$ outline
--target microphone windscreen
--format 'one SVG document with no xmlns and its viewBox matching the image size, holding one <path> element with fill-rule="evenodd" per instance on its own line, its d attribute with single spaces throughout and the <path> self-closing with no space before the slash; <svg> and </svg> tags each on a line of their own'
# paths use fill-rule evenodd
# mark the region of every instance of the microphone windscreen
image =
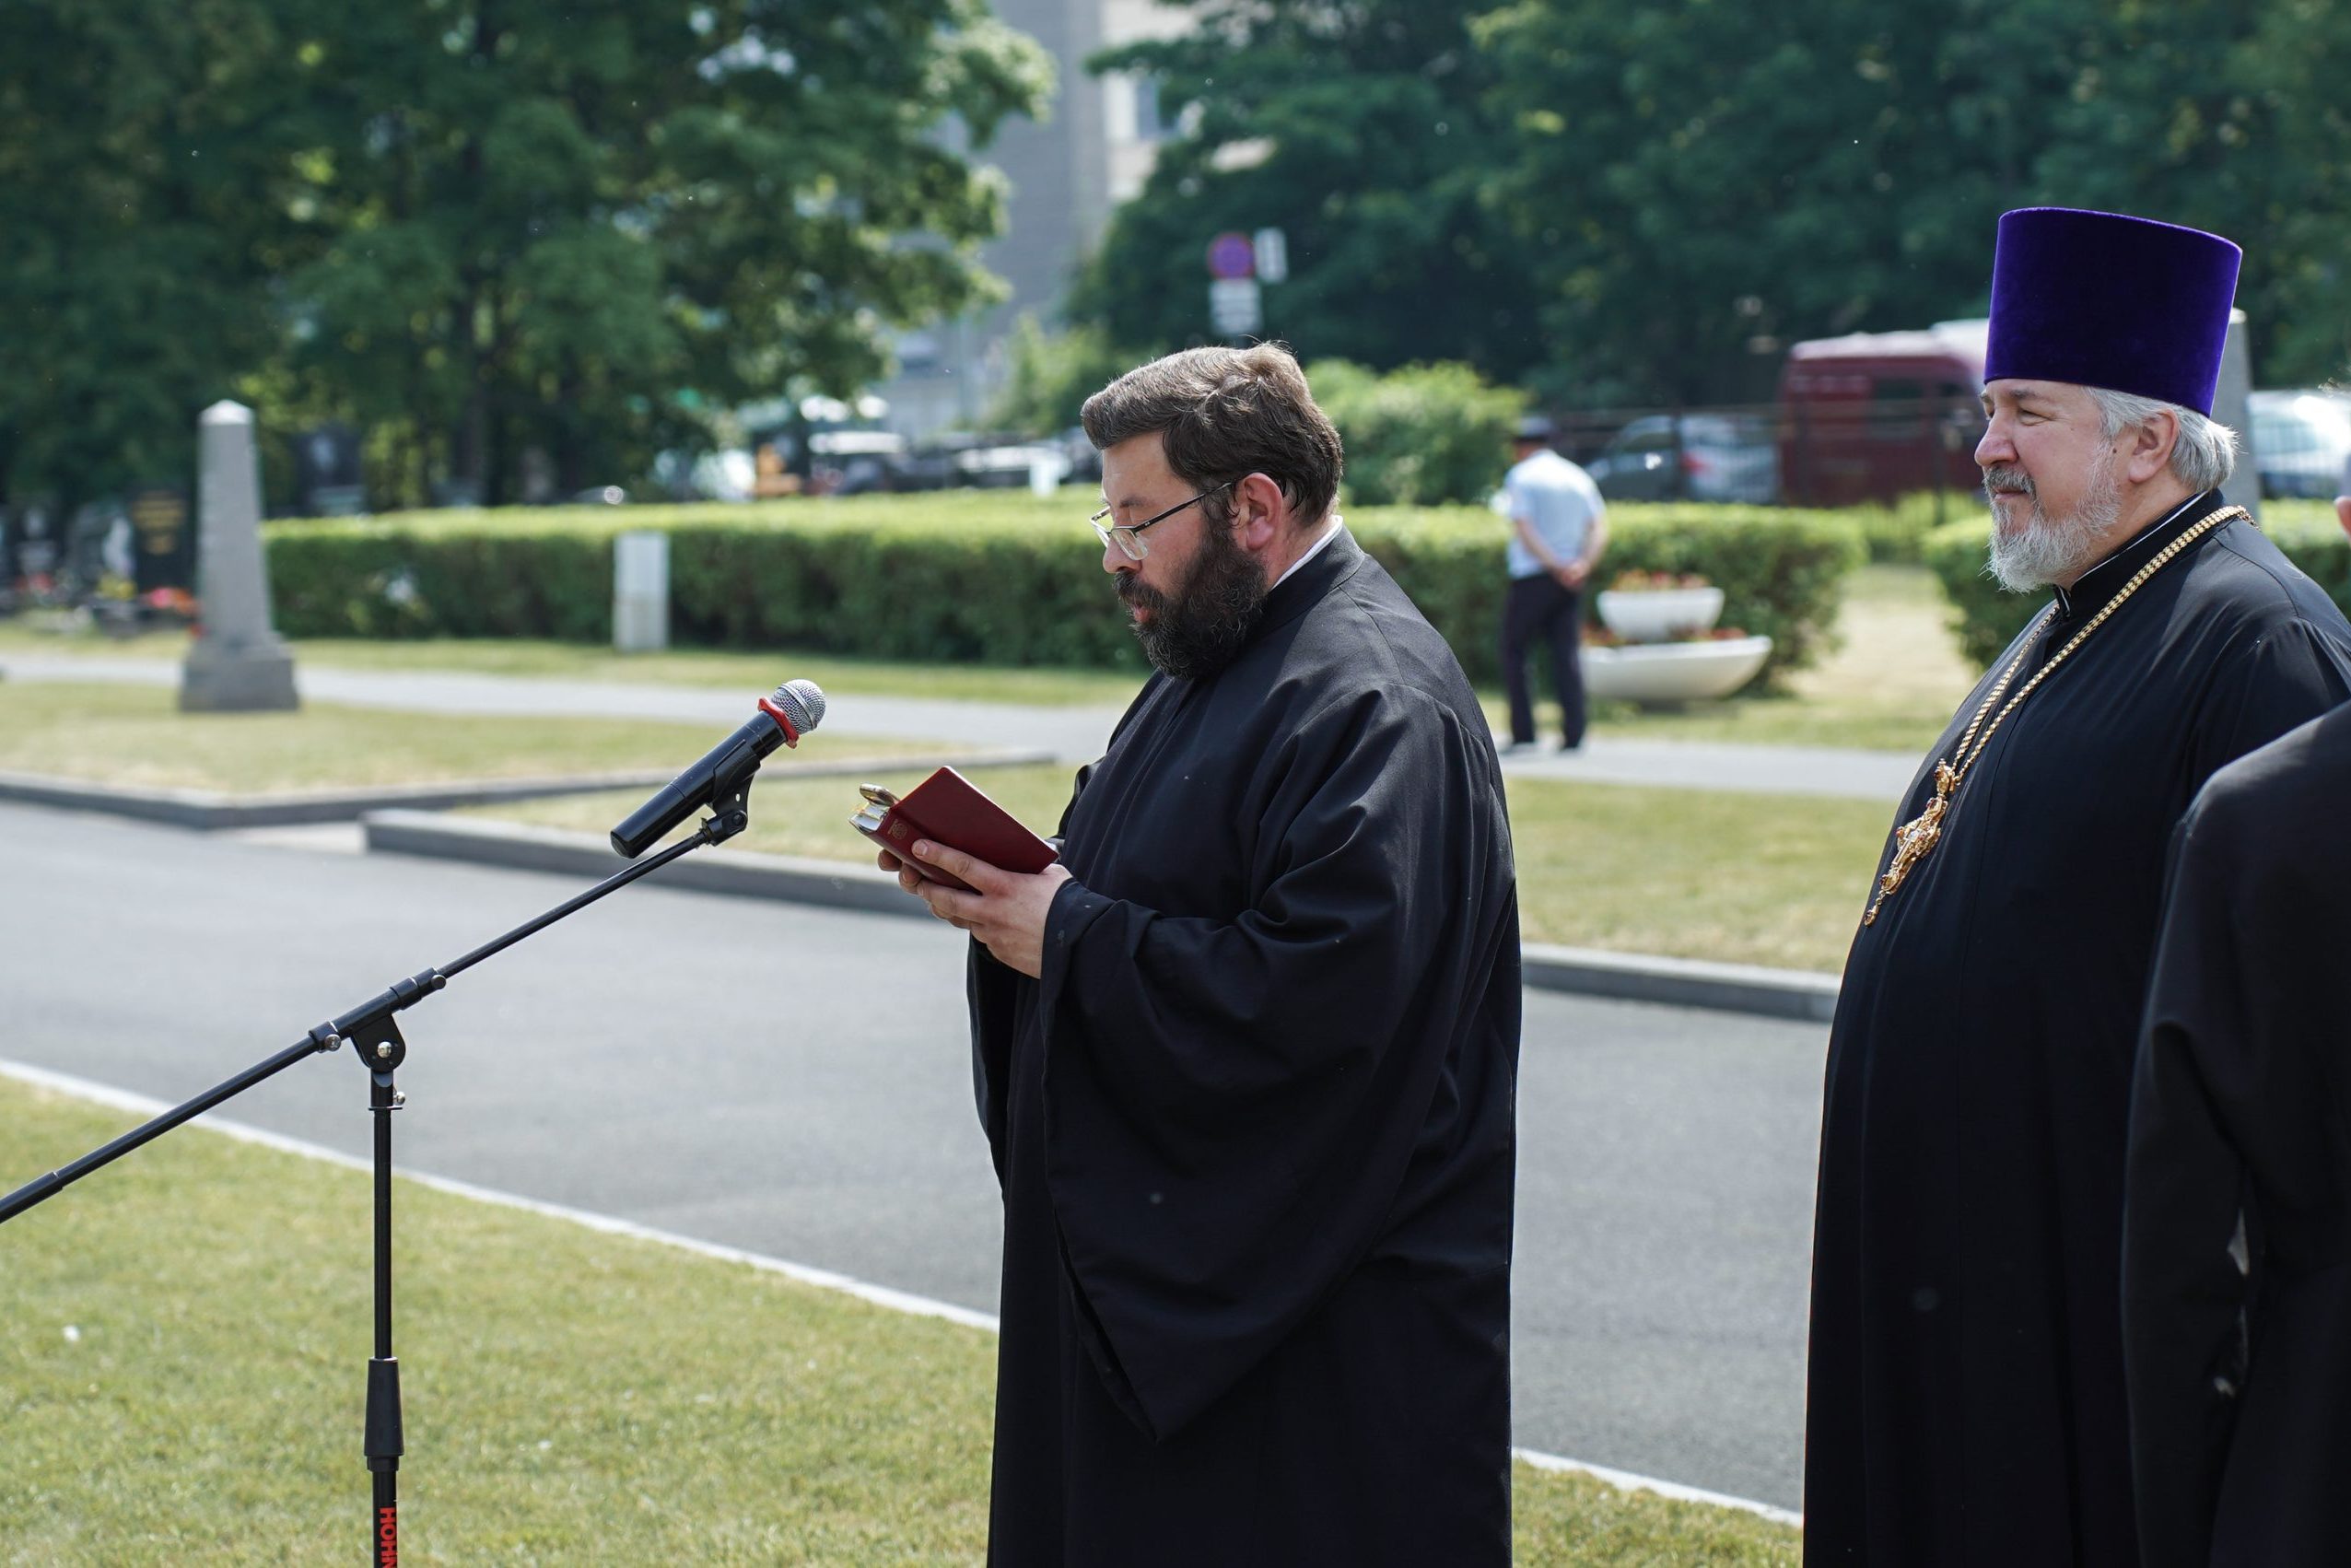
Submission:
<svg viewBox="0 0 2351 1568">
<path fill-rule="evenodd" d="M 805 734 L 819 726 L 826 709 L 826 700 L 821 689 L 813 682 L 802 679 L 789 682 L 778 687 L 770 700 L 785 712 L 795 733 Z"/>
</svg>

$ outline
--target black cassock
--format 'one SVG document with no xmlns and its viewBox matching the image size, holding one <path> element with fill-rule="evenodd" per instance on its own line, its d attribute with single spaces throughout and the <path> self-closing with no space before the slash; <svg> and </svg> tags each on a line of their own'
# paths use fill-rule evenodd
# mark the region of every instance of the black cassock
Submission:
<svg viewBox="0 0 2351 1568">
<path fill-rule="evenodd" d="M 2139 1516 L 2148 1568 L 2340 1568 L 2351 1556 L 2351 708 L 2338 708 L 2216 775 L 2183 824 L 2134 1090 L 2125 1223 L 2124 1318 Z"/>
<path fill-rule="evenodd" d="M 1062 862 L 1072 874 L 1050 907 L 1041 981 L 1016 976 L 974 947 L 971 985 L 978 1098 L 1007 1205 L 989 1562 L 1010 1568 L 1041 1565 L 1504 1564 L 1510 1560 L 1507 1325 L 1521 956 L 1507 822 L 1490 730 L 1451 652 L 1385 571 L 1343 532 L 1272 591 L 1251 641 L 1225 671 L 1197 682 L 1152 677 L 1080 785 L 1063 821 Z"/>
<path fill-rule="evenodd" d="M 2201 784 L 2221 766 L 2327 709 L 2351 691 L 2351 629 L 2328 598 L 2247 521 L 2224 523 L 2160 568 L 2007 718 L 1966 778 L 1936 846 L 1855 938 L 1846 965 L 1827 1063 L 1813 1277 L 1805 1507 L 1807 1563 L 1817 1565 L 2136 1568 L 2118 1284 L 2125 1136 L 2133 1061 L 2158 927 L 2169 837 Z M 1997 673 L 2030 644 L 2018 686 L 2165 546 L 2220 504 L 2206 494 L 2162 519 L 2058 597 L 2059 617 L 2040 638 L 2029 626 L 1963 704 L 1911 788 L 1897 821 L 1916 817 Z"/>
</svg>

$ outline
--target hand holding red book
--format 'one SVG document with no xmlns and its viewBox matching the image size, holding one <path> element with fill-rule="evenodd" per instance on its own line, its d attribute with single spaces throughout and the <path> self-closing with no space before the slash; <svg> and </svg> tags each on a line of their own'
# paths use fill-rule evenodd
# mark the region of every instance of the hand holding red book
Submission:
<svg viewBox="0 0 2351 1568">
<path fill-rule="evenodd" d="M 953 768 L 942 766 L 902 798 L 871 784 L 860 788 L 868 804 L 850 822 L 860 833 L 926 880 L 970 892 L 970 884 L 936 866 L 927 865 L 913 858 L 912 844 L 923 838 L 953 848 L 1000 869 L 1028 874 L 1039 872 L 1057 860 L 1057 852 Z"/>
</svg>

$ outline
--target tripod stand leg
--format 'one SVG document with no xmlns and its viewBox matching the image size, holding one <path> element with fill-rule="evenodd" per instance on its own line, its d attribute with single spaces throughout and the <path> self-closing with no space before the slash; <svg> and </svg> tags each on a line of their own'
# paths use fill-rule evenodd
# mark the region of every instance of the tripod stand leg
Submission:
<svg viewBox="0 0 2351 1568">
<path fill-rule="evenodd" d="M 388 1019 L 380 1027 L 392 1037 L 356 1045 L 371 1069 L 370 1109 L 374 1119 L 373 1200 L 375 1354 L 368 1366 L 363 1455 L 373 1480 L 369 1562 L 378 1568 L 395 1568 L 399 1559 L 397 1472 L 404 1448 L 398 1365 L 392 1344 L 391 1116 L 405 1100 L 394 1086 L 392 1071 L 405 1048 Z"/>
</svg>

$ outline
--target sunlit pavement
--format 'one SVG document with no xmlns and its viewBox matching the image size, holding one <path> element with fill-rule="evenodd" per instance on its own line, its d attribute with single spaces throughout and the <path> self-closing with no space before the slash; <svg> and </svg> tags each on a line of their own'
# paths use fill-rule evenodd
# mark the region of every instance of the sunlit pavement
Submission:
<svg viewBox="0 0 2351 1568">
<path fill-rule="evenodd" d="M 470 972 L 403 1019 L 411 1046 L 397 1154 L 403 1165 L 788 1258 L 992 1312 L 1000 1209 L 972 1107 L 958 935 L 941 926 L 636 886 Z M 1799 1501 L 1805 1296 L 1823 1026 L 1528 993 L 1520 1098 L 1515 1440 L 1520 1445 L 1792 1507 Z M 343 852 L 328 836 L 204 836 L 83 814 L 0 806 L 0 1057 L 176 1101 L 292 1043 L 310 1025 L 556 903 L 579 884 L 547 875 Z M 365 1080 L 346 1054 L 300 1064 L 236 1101 L 227 1115 L 360 1155 L 368 1149 Z M 0 1170 L 0 1188 L 40 1173 Z"/>
</svg>

